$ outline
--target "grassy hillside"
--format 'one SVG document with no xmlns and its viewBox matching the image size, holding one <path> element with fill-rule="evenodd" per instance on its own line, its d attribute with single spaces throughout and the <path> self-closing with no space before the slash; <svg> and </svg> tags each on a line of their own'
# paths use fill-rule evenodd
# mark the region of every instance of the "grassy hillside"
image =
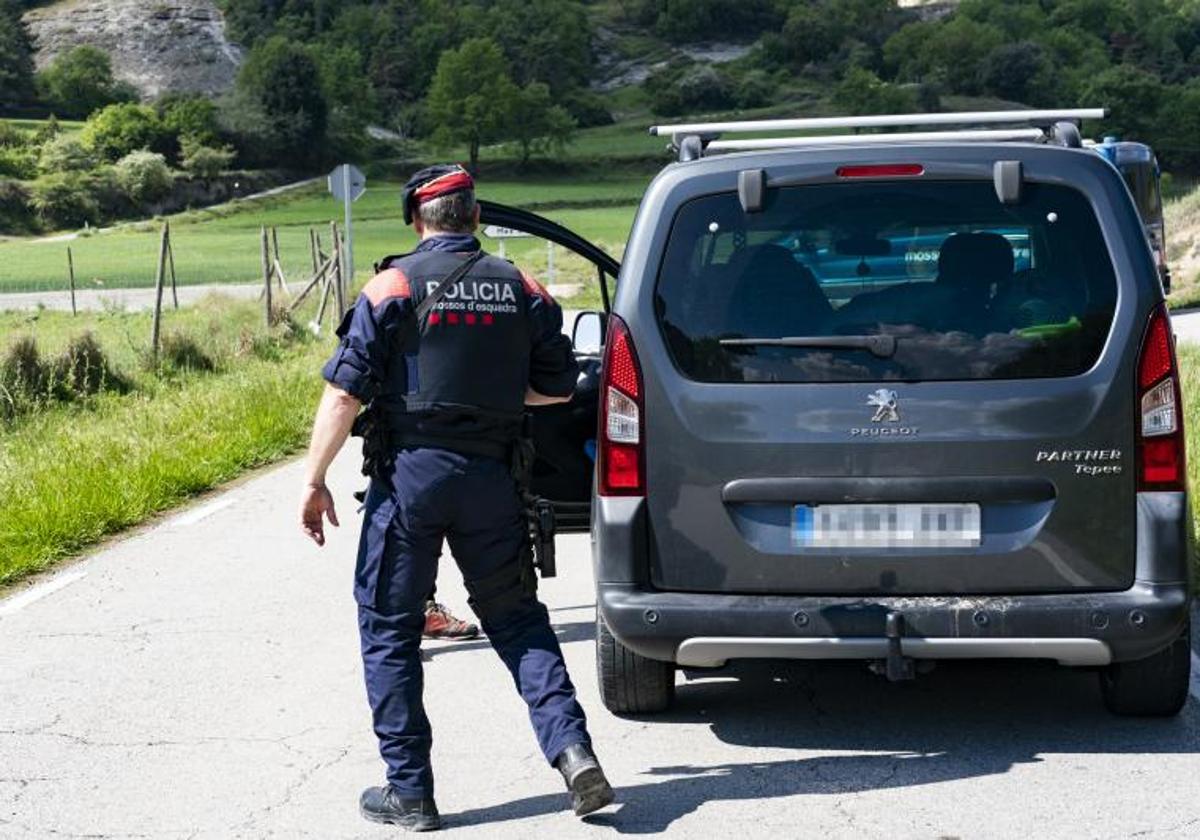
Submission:
<svg viewBox="0 0 1200 840">
<path fill-rule="evenodd" d="M 341 206 L 330 197 L 322 184 L 285 196 L 190 212 L 172 218 L 172 238 L 180 283 L 250 283 L 260 278 L 259 226 L 277 226 L 288 278 L 298 277 L 310 268 L 308 228 L 317 227 L 328 249 L 330 220 L 341 219 Z M 11 240 L 0 244 L 0 291 L 63 289 L 66 283 L 66 248 L 71 247 L 79 286 L 101 288 L 152 286 L 157 259 L 158 223 L 145 223 L 80 237 L 72 241 L 37 239 Z M 650 178 L 624 175 L 582 183 L 572 178 L 533 176 L 523 180 L 481 180 L 478 191 L 482 198 L 532 208 L 620 254 L 636 206 Z M 374 259 L 411 249 L 416 239 L 403 224 L 399 207 L 400 182 L 374 181 L 354 208 L 356 267 L 364 274 Z M 520 240 L 507 244 L 508 254 L 530 261 L 535 269 L 545 262 L 544 247 L 536 242 Z"/>
</svg>

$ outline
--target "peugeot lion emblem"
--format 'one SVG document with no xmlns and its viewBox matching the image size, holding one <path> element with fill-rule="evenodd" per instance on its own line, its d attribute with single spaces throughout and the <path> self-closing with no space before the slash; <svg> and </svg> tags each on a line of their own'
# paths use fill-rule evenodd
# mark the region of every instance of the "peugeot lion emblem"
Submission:
<svg viewBox="0 0 1200 840">
<path fill-rule="evenodd" d="M 876 408 L 875 413 L 872 418 L 872 422 L 899 422 L 900 418 L 898 412 L 897 393 L 893 390 L 881 388 L 868 395 L 867 404 Z"/>
</svg>

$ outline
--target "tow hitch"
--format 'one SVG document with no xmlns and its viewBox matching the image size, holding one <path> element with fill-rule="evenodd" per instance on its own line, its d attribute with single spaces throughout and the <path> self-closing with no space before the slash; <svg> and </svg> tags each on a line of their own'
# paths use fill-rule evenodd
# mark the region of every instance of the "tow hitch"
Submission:
<svg viewBox="0 0 1200 840">
<path fill-rule="evenodd" d="M 882 663 L 877 661 L 871 663 L 871 670 L 876 673 L 881 673 L 890 681 L 895 682 L 915 679 L 916 672 L 915 661 L 902 653 L 901 642 L 905 628 L 904 615 L 898 612 L 890 611 L 886 614 L 885 635 L 887 642 L 887 657 Z"/>
</svg>

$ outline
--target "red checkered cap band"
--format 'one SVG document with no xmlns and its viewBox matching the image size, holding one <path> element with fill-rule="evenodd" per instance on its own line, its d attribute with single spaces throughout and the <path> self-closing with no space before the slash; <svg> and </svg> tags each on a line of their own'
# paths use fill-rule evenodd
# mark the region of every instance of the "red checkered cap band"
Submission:
<svg viewBox="0 0 1200 840">
<path fill-rule="evenodd" d="M 429 201 L 456 191 L 474 189 L 474 181 L 470 174 L 463 169 L 440 176 L 417 188 L 414 194 L 414 202 L 418 206 Z"/>
</svg>

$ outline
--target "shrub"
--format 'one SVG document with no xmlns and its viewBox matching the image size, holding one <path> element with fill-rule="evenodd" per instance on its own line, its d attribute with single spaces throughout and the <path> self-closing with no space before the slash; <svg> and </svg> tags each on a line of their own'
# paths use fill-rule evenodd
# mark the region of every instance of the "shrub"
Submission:
<svg viewBox="0 0 1200 840">
<path fill-rule="evenodd" d="M 8 121 L 0 120 L 0 148 L 12 148 L 25 146 L 28 142 L 29 138 L 27 134 Z"/>
<path fill-rule="evenodd" d="M 915 92 L 896 85 L 883 82 L 872 72 L 864 68 L 856 67 L 850 69 L 834 91 L 833 100 L 851 114 L 908 113 L 916 109 L 916 99 Z"/>
<path fill-rule="evenodd" d="M 670 116 L 690 112 L 728 108 L 734 104 L 731 82 L 723 71 L 707 65 L 691 65 L 683 67 L 669 66 L 648 77 L 644 85 L 651 96 L 653 112 Z"/>
<path fill-rule="evenodd" d="M 38 128 L 34 135 L 34 144 L 41 146 L 57 137 L 61 134 L 62 130 L 57 117 L 52 113 Z"/>
<path fill-rule="evenodd" d="M 168 134 L 155 110 L 148 106 L 127 103 L 107 106 L 89 117 L 80 136 L 83 144 L 107 160 L 115 162 L 134 151 L 144 149 L 155 151 L 164 151 L 167 144 Z"/>
<path fill-rule="evenodd" d="M 123 192 L 135 203 L 151 202 L 161 199 L 170 193 L 173 183 L 172 173 L 162 154 L 142 150 L 132 152 L 122 158 L 115 166 L 116 178 Z"/>
<path fill-rule="evenodd" d="M 236 155 L 233 149 L 226 147 L 214 148 L 186 138 L 182 143 L 182 166 L 185 171 L 194 176 L 205 180 L 215 178 L 230 167 Z"/>
<path fill-rule="evenodd" d="M 770 104 L 776 88 L 774 81 L 763 70 L 756 70 L 746 73 L 737 85 L 733 95 L 738 108 L 756 108 Z"/>
<path fill-rule="evenodd" d="M 111 165 L 103 165 L 86 174 L 86 181 L 89 186 L 92 198 L 97 202 L 101 219 L 107 219 L 134 215 L 138 209 L 137 204 L 126 193 L 117 175 L 116 168 Z"/>
<path fill-rule="evenodd" d="M 0 176 L 26 180 L 36 177 L 38 171 L 36 150 L 23 146 L 0 146 Z"/>
<path fill-rule="evenodd" d="M 47 141 L 41 148 L 38 160 L 38 168 L 44 175 L 59 172 L 78 172 L 87 171 L 95 167 L 96 161 L 91 152 L 78 140 L 72 137 L 60 135 Z"/>
<path fill-rule="evenodd" d="M 616 121 L 602 99 L 598 96 L 585 90 L 580 89 L 567 93 L 562 99 L 562 105 L 575 120 L 577 125 L 582 128 L 610 125 Z"/>
<path fill-rule="evenodd" d="M 94 395 L 104 390 L 127 391 L 129 384 L 111 369 L 106 355 L 94 335 L 89 331 L 73 338 L 52 365 L 53 377 L 59 397 L 66 400 L 77 399 Z"/>
<path fill-rule="evenodd" d="M 214 359 L 189 335 L 179 332 L 171 332 L 162 337 L 159 359 L 163 369 L 169 372 L 213 371 L 216 367 Z"/>
<path fill-rule="evenodd" d="M 35 339 L 31 336 L 22 336 L 13 341 L 6 350 L 0 362 L 0 384 L 13 400 L 17 398 L 35 399 L 44 395 L 47 383 L 51 378 L 47 367 L 41 358 Z"/>
<path fill-rule="evenodd" d="M 0 179 L 0 229 L 9 232 L 29 232 L 35 228 L 35 222 L 33 212 L 30 207 L 30 196 L 26 187 L 17 181 Z"/>
<path fill-rule="evenodd" d="M 33 183 L 30 203 L 40 219 L 47 225 L 54 228 L 70 228 L 97 223 L 99 216 L 99 205 L 93 194 L 90 183 L 78 173 L 56 173 L 43 176 Z"/>
</svg>

